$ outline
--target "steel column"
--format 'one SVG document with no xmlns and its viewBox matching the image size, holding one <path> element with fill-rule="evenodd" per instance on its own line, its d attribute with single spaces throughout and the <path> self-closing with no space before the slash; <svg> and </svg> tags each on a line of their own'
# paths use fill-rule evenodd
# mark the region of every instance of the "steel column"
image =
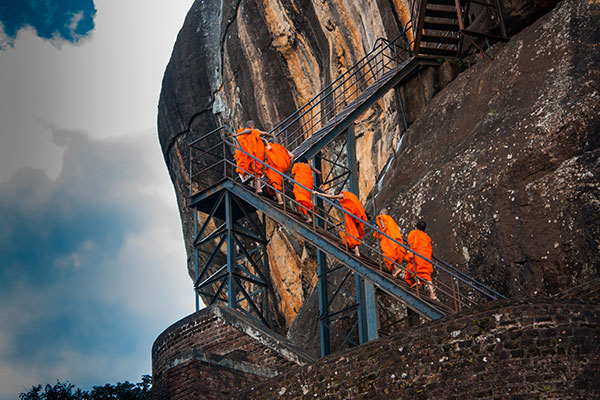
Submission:
<svg viewBox="0 0 600 400">
<path fill-rule="evenodd" d="M 321 347 L 321 356 L 331 355 L 330 323 L 328 301 L 328 287 L 327 276 L 328 268 L 326 255 L 321 249 L 317 248 L 317 265 L 318 283 L 319 305 L 319 315 L 321 316 L 319 320 Z M 320 171 L 322 170 L 321 153 L 318 153 L 314 159 L 314 167 Z M 315 173 L 315 187 L 319 187 L 321 183 L 321 177 Z M 317 209 L 322 209 L 323 205 L 323 199 L 317 196 Z M 324 221 L 315 215 L 317 226 L 324 227 Z"/>
<path fill-rule="evenodd" d="M 365 294 L 364 279 L 359 275 L 355 273 L 356 300 L 358 306 L 357 311 L 358 321 L 359 343 L 362 344 L 368 342 L 367 323 L 367 316 L 365 308 Z"/>
<path fill-rule="evenodd" d="M 378 331 L 379 321 L 377 309 L 377 304 L 375 296 L 375 287 L 371 281 L 364 280 L 364 309 L 366 316 L 366 322 L 367 328 L 366 337 L 367 341 L 374 340 L 378 338 Z"/>
<path fill-rule="evenodd" d="M 372 283 L 365 280 L 359 275 L 355 273 L 356 295 L 358 306 L 358 319 L 359 341 L 361 344 L 374 339 L 378 336 L 377 331 L 377 321 L 376 308 L 375 291 Z M 347 153 L 348 167 L 350 171 L 350 181 L 349 183 L 350 191 L 359 197 L 359 188 L 355 136 L 352 123 L 348 128 L 346 133 L 347 139 Z"/>
<path fill-rule="evenodd" d="M 350 179 L 349 186 L 350 192 L 354 193 L 358 198 L 359 194 L 358 175 L 356 154 L 355 137 L 354 133 L 353 124 L 350 124 L 346 132 L 347 142 L 347 155 L 348 167 L 350 171 Z"/>
<path fill-rule="evenodd" d="M 319 279 L 318 280 L 319 308 L 319 313 L 321 317 L 319 321 L 321 346 L 321 356 L 331 355 L 330 324 L 328 302 L 328 297 L 327 268 L 328 270 L 326 255 L 323 251 L 317 248 L 317 271 Z"/>
<path fill-rule="evenodd" d="M 194 245 L 194 269 L 195 273 L 194 280 L 194 284 L 196 284 L 198 280 L 199 269 L 198 258 L 198 247 Z M 193 221 L 194 229 L 194 241 L 198 240 L 197 239 L 198 231 L 198 212 L 195 208 L 193 209 L 194 217 Z M 195 297 L 195 310 L 199 312 L 200 306 L 200 300 L 199 293 L 194 289 Z"/>
<path fill-rule="evenodd" d="M 237 304 L 235 283 L 233 274 L 236 273 L 235 248 L 233 233 L 233 224 L 232 201 L 230 192 L 225 192 L 225 205 L 227 237 L 227 269 L 228 277 L 227 275 L 228 287 L 228 307 L 236 308 Z"/>
</svg>

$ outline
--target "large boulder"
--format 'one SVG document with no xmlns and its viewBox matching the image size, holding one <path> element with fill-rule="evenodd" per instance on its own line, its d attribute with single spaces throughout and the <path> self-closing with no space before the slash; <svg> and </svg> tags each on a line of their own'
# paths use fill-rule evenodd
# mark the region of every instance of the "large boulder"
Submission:
<svg viewBox="0 0 600 400">
<path fill-rule="evenodd" d="M 404 231 L 411 229 L 416 216 L 427 219 L 437 254 L 507 294 L 553 293 L 597 273 L 598 235 L 597 98 L 598 42 L 596 1 L 564 2 L 549 16 L 496 49 L 493 60 L 479 62 L 433 97 L 449 80 L 442 71 L 424 71 L 424 88 L 414 81 L 397 92 L 391 91 L 355 123 L 361 199 L 373 207 L 390 206 Z M 188 254 L 188 272 L 193 276 L 193 214 L 185 202 L 188 191 L 188 140 L 224 124 L 235 128 L 252 118 L 261 129 L 269 129 L 317 93 L 368 52 L 378 37 L 395 38 L 409 19 L 407 0 L 387 1 L 216 0 L 194 2 L 180 32 L 164 76 L 158 108 L 159 139 L 176 190 Z M 269 226 L 274 241 L 269 246 L 272 280 L 278 302 L 275 319 L 283 332 L 289 327 L 315 283 L 314 251 L 285 230 Z M 555 5 L 556 1 L 504 1 L 509 33 L 515 33 Z M 403 127 L 399 95 L 403 99 L 410 122 L 415 121 L 401 142 Z M 482 27 L 492 22 L 480 20 Z"/>
</svg>

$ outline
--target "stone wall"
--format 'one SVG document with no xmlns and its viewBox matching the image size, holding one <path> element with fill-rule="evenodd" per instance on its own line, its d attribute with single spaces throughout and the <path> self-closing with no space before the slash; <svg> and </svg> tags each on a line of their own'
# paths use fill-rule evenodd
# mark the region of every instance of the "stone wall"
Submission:
<svg viewBox="0 0 600 400">
<path fill-rule="evenodd" d="M 276 378 L 246 388 L 229 397 L 233 399 L 374 399 L 378 398 L 445 399 L 473 398 L 492 399 L 568 398 L 573 399 L 600 398 L 600 305 L 573 300 L 535 299 L 528 301 L 506 301 L 487 304 L 471 310 L 424 325 L 417 329 L 387 338 L 377 340 L 340 354 L 324 358 L 308 366 L 296 368 Z"/>
<path fill-rule="evenodd" d="M 293 366 L 306 364 L 314 360 L 311 356 L 301 349 L 291 344 L 284 338 L 269 330 L 237 311 L 223 306 L 211 306 L 182 319 L 165 330 L 155 341 L 152 350 L 153 382 L 152 399 L 163 399 L 181 400 L 216 393 L 217 398 L 222 398 L 223 394 L 249 383 L 272 377 Z"/>
<path fill-rule="evenodd" d="M 155 380 L 148 400 L 189 400 L 194 399 L 219 400 L 239 390 L 239 388 L 255 384 L 264 379 L 264 377 L 251 372 L 233 368 L 229 365 L 222 365 L 218 362 L 212 362 L 204 357 L 194 356 L 172 365 L 160 376 L 159 381 Z"/>
</svg>

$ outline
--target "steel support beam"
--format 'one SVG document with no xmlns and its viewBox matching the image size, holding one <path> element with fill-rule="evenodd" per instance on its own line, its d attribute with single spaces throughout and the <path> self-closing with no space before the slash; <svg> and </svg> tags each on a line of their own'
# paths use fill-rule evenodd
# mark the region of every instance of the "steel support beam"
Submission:
<svg viewBox="0 0 600 400">
<path fill-rule="evenodd" d="M 375 294 L 375 288 L 372 282 L 365 280 L 364 283 L 364 292 L 365 296 L 363 309 L 366 315 L 366 341 L 376 340 L 379 336 L 378 330 L 379 322 L 377 308 L 377 304 Z"/>
<path fill-rule="evenodd" d="M 359 274 L 355 274 L 356 294 L 357 301 L 359 305 L 358 312 L 358 318 L 359 340 L 361 344 L 373 339 L 377 337 L 377 325 L 376 310 L 367 310 L 367 305 L 376 305 L 375 294 L 372 283 L 364 280 Z M 346 142 L 348 167 L 350 171 L 349 187 L 351 192 L 359 197 L 358 167 L 356 153 L 355 135 L 354 133 L 353 124 L 350 124 L 346 132 Z"/>
<path fill-rule="evenodd" d="M 194 284 L 196 284 L 198 280 L 199 269 L 198 258 L 198 250 L 197 246 L 194 246 L 194 269 L 195 273 L 194 278 Z M 197 237 L 198 233 L 198 211 L 195 209 L 193 209 L 194 217 L 193 221 L 194 229 L 194 241 Z M 195 289 L 195 310 L 199 312 L 200 306 L 200 298 L 199 294 Z"/>
<path fill-rule="evenodd" d="M 319 322 L 320 330 L 321 352 L 321 356 L 326 356 L 331 354 L 330 323 L 328 300 L 328 285 L 327 278 L 328 268 L 326 255 L 321 249 L 317 248 L 317 265 L 318 283 L 319 305 Z M 322 170 L 322 162 L 320 152 L 314 158 L 314 167 L 320 171 Z M 319 175 L 315 173 L 315 187 L 319 187 L 322 182 Z M 315 215 L 317 226 L 324 227 L 324 221 Z M 323 200 L 319 196 L 317 199 L 317 208 L 322 210 Z"/>
<path fill-rule="evenodd" d="M 210 303 L 219 302 L 243 312 L 258 322 L 269 326 L 268 304 L 270 285 L 264 270 L 268 268 L 264 220 L 253 220 L 256 209 L 250 207 L 250 204 L 239 198 L 231 191 L 224 188 L 224 180 L 203 193 L 189 199 L 194 213 L 194 257 L 196 300 L 196 309 L 200 307 L 200 294 Z M 212 209 L 199 233 L 198 212 Z M 211 247 L 210 257 L 200 264 L 200 254 L 204 246 Z M 208 225 L 214 223 L 218 228 L 203 237 L 199 237 Z M 206 192 L 211 192 L 210 198 L 205 197 Z M 220 254 L 221 261 L 215 263 Z M 232 181 L 225 181 L 229 185 Z M 215 213 L 217 209 L 222 211 Z"/>
<path fill-rule="evenodd" d="M 346 143 L 348 168 L 350 172 L 349 186 L 350 192 L 354 193 L 359 198 L 359 187 L 358 176 L 356 151 L 355 140 L 355 136 L 354 131 L 353 124 L 350 124 L 346 131 Z"/>
<path fill-rule="evenodd" d="M 227 192 L 225 194 L 225 205 L 226 215 L 227 239 L 226 237 L 227 245 L 227 260 L 228 302 L 227 306 L 234 308 L 237 306 L 237 293 L 234 280 L 234 274 L 236 273 L 235 246 L 233 234 L 232 203 L 231 193 Z"/>
<path fill-rule="evenodd" d="M 321 250 L 317 248 L 317 272 L 319 277 L 318 282 L 319 306 L 319 313 L 321 317 L 319 320 L 321 348 L 321 356 L 326 356 L 331 354 L 330 323 L 328 301 L 328 285 L 326 276 L 328 267 L 327 263 L 326 254 Z"/>
</svg>

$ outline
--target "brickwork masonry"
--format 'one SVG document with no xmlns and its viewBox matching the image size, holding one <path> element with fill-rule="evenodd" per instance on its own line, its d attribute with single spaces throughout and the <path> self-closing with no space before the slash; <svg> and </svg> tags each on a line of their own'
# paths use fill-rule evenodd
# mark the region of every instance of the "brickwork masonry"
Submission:
<svg viewBox="0 0 600 400">
<path fill-rule="evenodd" d="M 282 337 L 264 327 L 237 311 L 227 307 L 215 305 L 199 311 L 177 322 L 165 330 L 155 341 L 152 349 L 153 371 L 153 386 L 150 399 L 168 399 L 172 400 L 221 398 L 240 388 L 263 379 L 273 377 L 294 366 L 307 364 L 314 361 L 311 356 Z"/>
<path fill-rule="evenodd" d="M 297 367 L 277 377 L 247 387 L 229 397 L 233 399 L 388 399 L 399 398 L 422 399 L 531 399 L 556 398 L 585 399 L 600 398 L 600 305 L 596 302 L 587 302 L 568 299 L 532 299 L 489 303 L 472 310 L 429 323 L 408 332 L 377 340 L 342 353 L 327 357 L 307 366 Z"/>
</svg>

